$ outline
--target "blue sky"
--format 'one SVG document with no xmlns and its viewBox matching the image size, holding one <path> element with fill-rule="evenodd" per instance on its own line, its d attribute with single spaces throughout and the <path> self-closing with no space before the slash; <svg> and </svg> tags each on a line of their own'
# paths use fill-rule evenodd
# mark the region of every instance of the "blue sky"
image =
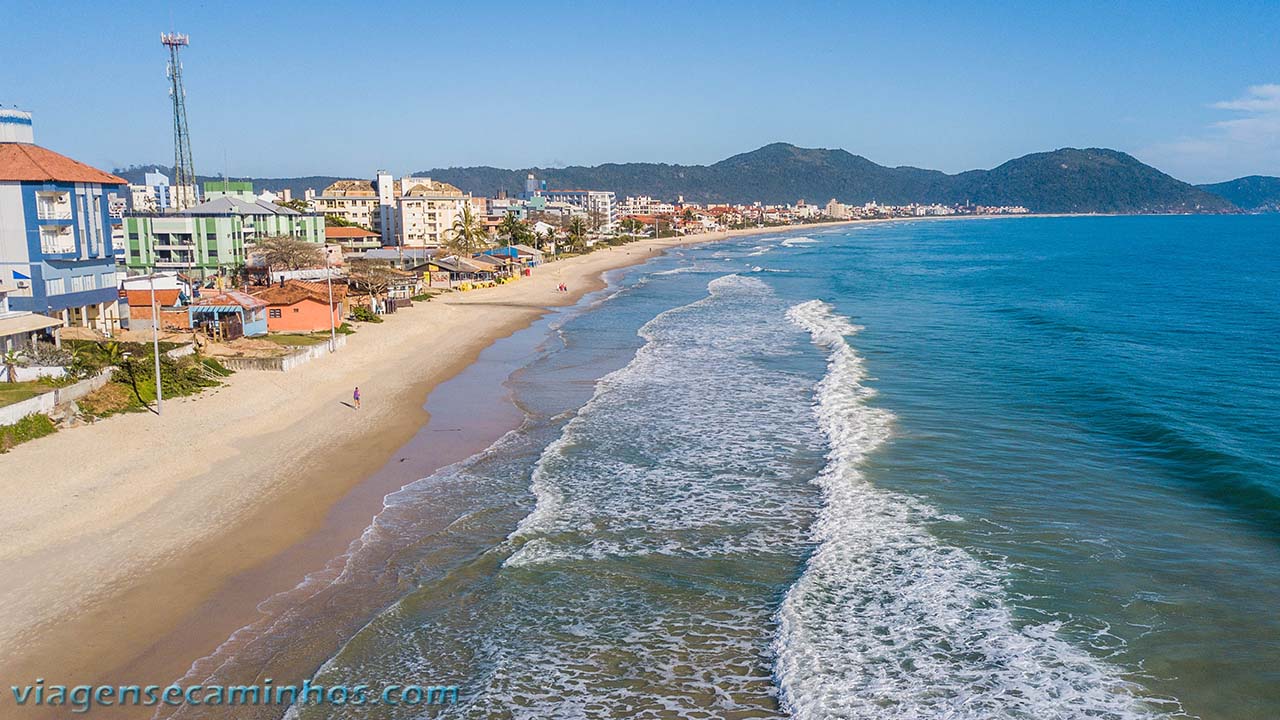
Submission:
<svg viewBox="0 0 1280 720">
<path fill-rule="evenodd" d="M 615 3 L 399 2 L 41 3 L 0 0 L 0 15 L 10 29 L 0 47 L 0 103 L 34 111 L 38 143 L 102 167 L 171 161 L 172 141 L 161 31 L 172 28 L 192 35 L 184 63 L 196 170 L 262 176 L 321 174 L 368 176 L 378 167 L 400 172 L 455 165 L 514 167 L 637 161 L 707 163 L 778 140 L 809 147 L 841 147 L 887 165 L 915 165 L 953 172 L 993 166 L 1022 154 L 1072 145 L 1120 148 L 1188 182 L 1210 182 L 1247 174 L 1280 173 L 1280 2 L 967 3 Z"/>
</svg>

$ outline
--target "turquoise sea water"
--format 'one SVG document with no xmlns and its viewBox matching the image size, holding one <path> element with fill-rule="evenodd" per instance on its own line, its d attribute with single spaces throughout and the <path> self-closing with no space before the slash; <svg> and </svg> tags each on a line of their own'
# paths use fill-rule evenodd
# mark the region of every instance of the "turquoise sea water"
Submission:
<svg viewBox="0 0 1280 720">
<path fill-rule="evenodd" d="M 616 276 L 610 290 L 527 331 L 528 359 L 508 383 L 527 421 L 489 450 L 399 491 L 351 552 L 279 604 L 280 611 L 192 670 L 194 676 L 244 679 L 271 673 L 290 657 L 328 684 L 381 678 L 459 686 L 462 703 L 428 714 L 448 718 L 1268 718 L 1280 715 L 1280 221 L 1265 217 L 1121 217 L 904 222 L 759 236 L 682 249 Z M 298 717 L 413 717 L 384 708 L 296 711 Z"/>
</svg>

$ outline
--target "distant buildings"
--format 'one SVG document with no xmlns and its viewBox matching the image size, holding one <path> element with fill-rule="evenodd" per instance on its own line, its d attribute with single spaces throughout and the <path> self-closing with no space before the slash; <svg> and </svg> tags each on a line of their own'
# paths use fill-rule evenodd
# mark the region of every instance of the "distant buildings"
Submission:
<svg viewBox="0 0 1280 720">
<path fill-rule="evenodd" d="M 324 218 L 317 214 L 304 214 L 292 209 L 257 200 L 247 201 L 231 196 L 221 196 L 180 212 L 143 214 L 131 213 L 124 218 L 125 252 L 123 262 L 130 271 L 179 270 L 203 279 L 242 267 L 246 264 L 249 250 L 257 239 L 280 235 L 297 237 L 323 246 L 325 240 Z"/>
<path fill-rule="evenodd" d="M 425 177 L 406 177 L 396 180 L 387 172 L 378 172 L 375 180 L 345 180 L 334 183 L 309 199 L 316 213 L 336 216 L 349 223 L 372 230 L 378 234 L 382 245 L 388 247 L 432 247 L 444 244 L 448 239 L 448 233 L 469 198 L 454 186 Z"/>
<path fill-rule="evenodd" d="M 196 188 L 189 185 L 181 187 L 171 185 L 169 177 L 157 170 L 144 174 L 144 184 L 128 184 L 128 209 L 136 212 L 151 213 L 165 211 L 178 206 L 183 196 L 195 199 L 184 204 L 190 206 L 199 201 Z"/>
<path fill-rule="evenodd" d="M 259 198 L 254 194 L 253 183 L 246 181 L 234 181 L 222 180 L 204 182 L 204 200 L 212 200 L 225 197 L 229 197 L 249 202 L 255 202 Z"/>
<path fill-rule="evenodd" d="M 588 218 L 593 229 L 602 232 L 611 232 L 615 227 L 619 219 L 615 193 L 611 191 L 571 190 L 539 190 L 541 197 L 545 198 L 548 205 L 562 203 L 582 210 Z"/>
<path fill-rule="evenodd" d="M 126 181 L 34 144 L 32 116 L 27 112 L 0 108 L 0 283 L 6 287 L 10 312 L 33 312 L 57 319 L 63 326 L 83 326 L 109 330 L 119 324 L 115 275 L 115 261 L 111 241 L 110 193 L 124 191 Z"/>
</svg>

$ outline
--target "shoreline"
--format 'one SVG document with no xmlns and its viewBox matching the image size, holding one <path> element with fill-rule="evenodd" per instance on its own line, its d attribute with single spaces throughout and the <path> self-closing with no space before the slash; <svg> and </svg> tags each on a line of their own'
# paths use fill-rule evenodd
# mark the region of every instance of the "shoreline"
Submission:
<svg viewBox="0 0 1280 720">
<path fill-rule="evenodd" d="M 10 491 L 26 503 L 0 518 L 0 572 L 19 581 L 0 592 L 0 678 L 23 684 L 40 676 L 65 685 L 115 680 L 168 682 L 185 674 L 192 662 L 213 652 L 230 634 L 259 618 L 258 604 L 279 592 L 287 591 L 346 549 L 381 508 L 386 494 L 484 448 L 508 428 L 500 422 L 459 434 L 455 453 L 436 452 L 395 469 L 393 461 L 428 426 L 427 398 L 436 388 L 466 371 L 486 349 L 605 285 L 604 273 L 642 263 L 669 248 L 746 236 L 804 232 L 875 223 L 1052 216 L 1048 214 L 891 218 L 755 228 L 641 241 L 543 265 L 529 278 L 494 288 L 446 294 L 393 315 L 381 324 L 363 325 L 344 350 L 285 373 L 243 371 L 209 393 L 166 403 L 166 415 L 128 414 L 22 445 L 0 457 L 0 475 L 19 478 Z M 342 402 L 357 383 L 366 401 L 358 416 Z M 82 466 L 67 465 L 67 457 L 93 458 Z M 562 280 L 571 292 L 555 292 Z"/>
<path fill-rule="evenodd" d="M 19 446 L 0 458 L 10 495 L 24 500 L 0 519 L 0 573 L 18 580 L 0 593 L 0 676 L 17 685 L 42 677 L 51 683 L 79 684 L 114 678 L 163 683 L 182 676 L 193 661 L 213 651 L 233 631 L 253 621 L 259 602 L 294 585 L 345 549 L 381 507 L 384 494 L 467 455 L 478 438 L 460 447 L 461 457 L 411 465 L 409 481 L 388 480 L 362 498 L 349 500 L 427 425 L 426 398 L 436 387 L 466 370 L 486 348 L 536 322 L 555 307 L 570 305 L 605 285 L 603 273 L 644 262 L 666 248 L 748 235 L 803 231 L 841 223 L 760 228 L 641 241 L 543 265 L 529 278 L 494 288 L 444 295 L 391 316 L 383 324 L 363 325 L 344 350 L 286 373 L 240 372 L 226 385 L 199 396 L 166 403 L 165 416 L 131 413 Z M 358 383 L 366 400 L 358 414 L 341 403 Z M 274 562 L 293 551 L 295 563 Z M 567 294 L 554 290 L 562 280 L 570 286 Z"/>
</svg>

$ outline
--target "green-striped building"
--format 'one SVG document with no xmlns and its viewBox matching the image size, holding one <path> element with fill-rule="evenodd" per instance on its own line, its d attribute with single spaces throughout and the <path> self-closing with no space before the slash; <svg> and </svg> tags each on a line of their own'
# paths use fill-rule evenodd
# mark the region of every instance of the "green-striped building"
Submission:
<svg viewBox="0 0 1280 720">
<path fill-rule="evenodd" d="M 179 212 L 154 214 L 133 213 L 124 217 L 125 251 L 123 262 L 130 272 L 150 272 L 156 270 L 177 270 L 202 278 L 228 273 L 244 265 L 256 239 L 280 235 L 299 237 L 322 246 L 325 240 L 323 215 L 302 213 L 264 201 L 250 202 L 233 197 L 220 197 Z"/>
</svg>

